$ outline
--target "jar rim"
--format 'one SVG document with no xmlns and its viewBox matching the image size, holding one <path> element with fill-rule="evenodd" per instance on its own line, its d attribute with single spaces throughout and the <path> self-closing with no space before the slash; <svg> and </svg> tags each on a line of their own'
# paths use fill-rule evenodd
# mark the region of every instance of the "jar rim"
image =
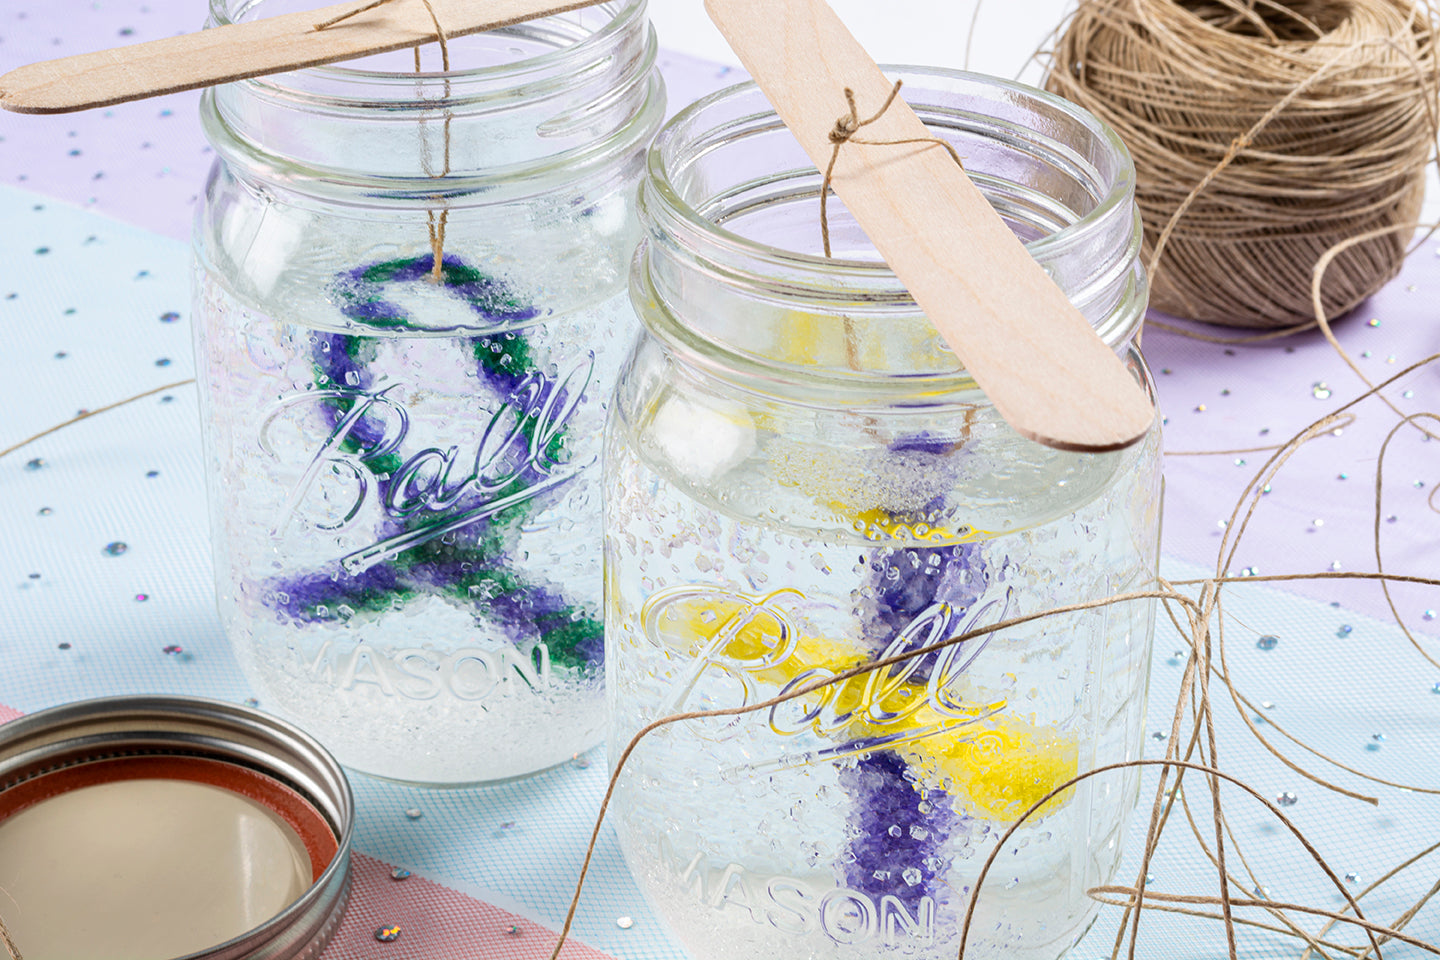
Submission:
<svg viewBox="0 0 1440 960">
<path fill-rule="evenodd" d="M 749 238 L 707 218 L 683 198 L 672 178 L 665 151 L 708 109 L 761 92 L 753 80 L 747 80 L 704 96 L 678 112 L 659 132 L 647 153 L 647 180 L 670 214 L 691 229 L 735 253 L 760 262 L 830 277 L 848 277 L 864 286 L 879 283 L 894 286 L 900 283 L 884 260 L 856 260 L 795 251 Z M 1093 208 L 1062 229 L 1025 242 L 1026 249 L 1038 260 L 1074 244 L 1091 226 L 1113 215 L 1119 206 L 1132 203 L 1135 179 L 1133 159 L 1117 133 L 1087 110 L 1048 91 L 997 77 L 949 68 L 882 64 L 886 76 L 903 80 L 932 78 L 968 82 L 1044 103 L 1067 114 L 1101 142 L 1118 161 L 1107 192 Z M 745 118 L 752 121 L 767 116 L 779 124 L 779 118 L 767 104 L 767 112 Z"/>
<path fill-rule="evenodd" d="M 606 56 L 619 35 L 634 28 L 636 21 L 645 19 L 648 0 L 609 0 L 592 6 L 596 9 L 609 11 L 612 15 L 603 25 L 570 44 L 508 62 L 447 71 L 397 71 L 368 69 L 336 63 L 319 65 L 285 73 L 256 77 L 238 82 L 273 88 L 287 96 L 339 107 L 351 103 L 374 106 L 377 88 L 404 87 L 408 92 L 407 100 L 419 99 L 414 94 L 416 80 L 446 83 L 450 103 L 462 103 L 476 96 L 463 88 L 484 85 L 485 89 L 477 92 L 483 97 L 531 83 L 537 75 L 572 74 L 580 64 Z M 210 25 L 226 25 L 244 21 L 244 13 L 264 0 L 209 0 Z M 365 84 L 365 92 L 347 98 L 336 94 L 331 87 L 322 94 L 284 83 L 282 77 L 308 76 L 322 79 L 332 84 Z M 231 7 L 240 7 L 238 16 L 232 15 Z M 451 89 L 454 84 L 462 85 L 460 90 Z"/>
<path fill-rule="evenodd" d="M 883 259 L 858 251 L 833 259 L 820 254 L 816 219 L 821 173 L 794 140 L 755 83 L 741 83 L 698 100 L 669 121 L 651 145 L 639 203 L 648 238 L 637 257 L 632 293 L 649 330 L 702 368 L 771 391 L 788 392 L 796 382 L 862 403 L 892 394 L 919 403 L 977 388 L 962 359 L 941 341 L 924 311 Z M 1090 112 L 1042 90 L 988 76 L 935 67 L 889 66 L 886 75 L 901 79 L 922 122 L 969 156 L 965 170 L 1037 260 L 1112 350 L 1123 352 L 1143 322 L 1148 289 L 1140 257 L 1143 235 L 1136 205 L 1134 163 L 1119 136 Z M 803 350 L 790 338 L 797 314 L 808 326 Z M 865 243 L 853 218 L 843 226 L 850 243 Z"/>
</svg>

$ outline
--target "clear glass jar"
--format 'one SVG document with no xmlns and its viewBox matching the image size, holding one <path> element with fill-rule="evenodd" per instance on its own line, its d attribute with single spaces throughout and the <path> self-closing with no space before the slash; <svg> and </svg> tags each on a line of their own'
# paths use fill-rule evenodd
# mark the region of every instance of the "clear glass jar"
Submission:
<svg viewBox="0 0 1440 960">
<path fill-rule="evenodd" d="M 752 705 L 820 678 L 1009 619 L 1151 586 L 1157 570 L 1161 487 L 1159 426 L 1127 450 L 1092 455 L 1055 451 L 1019 437 L 998 415 L 837 202 L 830 207 L 836 260 L 820 256 L 817 173 L 753 87 L 745 85 L 700 100 L 664 127 L 651 151 L 640 207 L 648 236 L 635 260 L 631 291 L 646 330 L 626 365 L 608 424 L 605 460 L 607 660 L 612 759 L 643 724 L 674 713 Z M 1154 604 L 1130 601 L 995 630 L 754 714 L 679 722 L 650 733 L 625 767 L 615 796 L 614 819 L 631 871 L 694 959 L 956 957 L 963 914 L 984 860 L 1021 813 L 1077 773 L 1141 756 Z M 1040 91 L 973 74 L 905 69 L 892 73 L 933 133 L 954 143 L 970 175 L 1147 390 L 1154 387 L 1132 342 L 1147 303 L 1130 157 L 1113 133 L 1079 108 Z M 1134 769 L 1088 780 L 1056 797 L 1018 829 L 983 889 L 966 959 L 1054 960 L 1078 939 L 1095 915 L 1085 888 L 1112 879 L 1140 778 Z"/>
<path fill-rule="evenodd" d="M 639 231 L 634 202 L 645 150 L 664 114 L 664 97 L 643 0 L 618 1 L 447 43 L 452 70 L 441 73 L 438 46 L 405 51 L 346 66 L 316 68 L 214 88 L 203 97 L 202 122 L 218 154 L 196 223 L 196 330 L 219 608 L 236 653 L 264 708 L 280 713 L 320 738 L 348 766 L 389 778 L 428 783 L 488 782 L 543 769 L 599 742 L 604 730 L 599 438 L 618 367 L 636 326 L 624 279 Z M 212 0 L 212 23 L 288 13 L 290 0 Z"/>
</svg>

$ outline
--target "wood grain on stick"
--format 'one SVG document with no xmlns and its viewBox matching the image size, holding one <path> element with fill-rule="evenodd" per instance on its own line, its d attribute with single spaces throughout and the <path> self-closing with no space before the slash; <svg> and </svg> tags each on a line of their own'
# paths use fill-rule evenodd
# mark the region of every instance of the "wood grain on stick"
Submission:
<svg viewBox="0 0 1440 960">
<path fill-rule="evenodd" d="M 318 31 L 314 26 L 365 5 L 361 0 L 218 27 L 213 29 L 20 67 L 0 77 L 0 106 L 21 113 L 64 113 L 387 52 L 438 40 L 433 19 L 421 0 L 394 0 Z M 429 0 L 447 38 L 485 31 L 544 16 L 589 6 L 601 0 Z"/>
<path fill-rule="evenodd" d="M 943 148 L 934 144 L 877 144 L 866 142 L 930 138 L 928 130 L 903 100 L 899 100 L 838 152 L 831 185 L 877 249 L 1007 421 L 1019 434 L 1053 447 L 1078 451 L 1111 451 L 1133 443 L 1148 431 L 1155 413 L 1144 391 Z M 824 171 L 835 147 L 829 138 L 838 118 L 848 115 L 845 88 L 853 89 L 862 118 L 881 108 L 893 86 L 824 0 L 706 0 L 707 10 L 740 59 L 817 167 Z"/>
</svg>

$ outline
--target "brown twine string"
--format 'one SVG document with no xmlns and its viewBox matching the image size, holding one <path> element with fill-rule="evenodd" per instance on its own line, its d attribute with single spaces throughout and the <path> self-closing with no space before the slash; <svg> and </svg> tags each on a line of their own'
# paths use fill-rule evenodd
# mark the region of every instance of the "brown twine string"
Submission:
<svg viewBox="0 0 1440 960">
<path fill-rule="evenodd" d="M 1180 451 L 1164 450 L 1164 456 L 1169 457 L 1234 455 L 1277 451 L 1284 448 L 1282 443 L 1263 446 L 1216 450 L 1206 450 Z M 1353 425 L 1358 419 L 1356 415 L 1349 413 L 1335 417 L 1327 430 L 1333 435 L 1336 431 Z"/>
<path fill-rule="evenodd" d="M 1295 937 L 1324 958 L 1329 950 L 1382 960 L 1381 944 L 1394 939 L 1440 955 L 1440 947 L 1403 933 L 1402 928 L 1440 889 L 1437 885 L 1388 927 L 1366 919 L 1357 902 L 1375 887 L 1417 863 L 1440 845 L 1410 858 L 1353 897 L 1319 853 L 1288 819 L 1256 791 L 1217 767 L 1218 744 L 1208 683 L 1212 674 L 1223 685 L 1253 736 L 1287 767 L 1328 790 L 1375 806 L 1378 799 L 1330 782 L 1289 758 L 1257 729 L 1249 717 L 1256 707 L 1237 687 L 1225 657 L 1222 588 L 1230 583 L 1298 580 L 1353 579 L 1416 583 L 1440 588 L 1440 579 L 1383 572 L 1331 572 L 1241 577 L 1227 574 L 1237 548 L 1260 501 L 1260 490 L 1302 445 L 1326 435 L 1350 416 L 1352 408 L 1414 371 L 1440 359 L 1440 353 L 1415 363 L 1301 430 L 1272 453 L 1234 507 L 1213 578 L 1158 583 L 1159 589 L 1119 595 L 1016 618 L 911 651 L 861 665 L 750 706 L 675 714 L 650 722 L 631 738 L 615 764 L 601 803 L 565 921 L 550 960 L 558 958 L 572 926 L 601 829 L 621 773 L 636 748 L 653 730 L 682 721 L 738 716 L 763 711 L 831 685 L 927 655 L 983 634 L 1046 617 L 1140 599 L 1160 599 L 1180 633 L 1188 635 L 1194 655 L 1188 659 L 1173 719 L 1166 759 L 1123 762 L 1091 770 L 1053 789 L 1010 827 L 992 850 L 971 895 L 961 936 L 961 959 L 982 882 L 1003 846 L 1020 824 L 1051 799 L 1089 777 L 1129 767 L 1162 766 L 1138 876 L 1134 886 L 1107 885 L 1088 892 L 1098 900 L 1122 907 L 1125 912 L 1111 956 L 1115 960 L 1128 938 L 1130 959 L 1135 958 L 1141 909 L 1157 909 L 1220 920 L 1226 929 L 1227 954 L 1236 957 L 1235 926 L 1248 925 Z M 1227 869 L 1225 837 L 1255 886 L 1259 881 L 1240 849 L 1219 801 L 1219 782 L 1233 783 L 1258 800 L 1290 830 L 1348 903 L 1339 913 L 1301 904 L 1231 896 L 1230 886 L 1242 882 Z M 1190 829 L 1217 870 L 1219 896 L 1159 894 L 1145 891 L 1145 876 L 1176 799 L 1180 799 Z M 1215 846 L 1206 844 L 1180 783 L 1186 769 L 1203 774 L 1210 789 Z M 1352 769 L 1276 725 L 1279 734 L 1321 760 L 1371 782 L 1414 792 L 1440 795 L 1440 790 L 1390 781 Z M 1328 930 L 1341 923 L 1363 930 L 1370 946 L 1362 951 L 1321 939 Z M 1330 922 L 1320 934 L 1309 934 L 1291 917 L 1292 913 L 1327 917 Z M 1278 918 L 1279 926 L 1233 915 L 1234 907 L 1259 908 Z M 1192 725 L 1183 760 L 1179 754 L 1183 721 L 1188 714 Z M 1201 595 L 1195 600 L 1175 588 L 1198 585 Z M 1218 914 L 1174 905 L 1220 906 Z M 1213 632 L 1218 664 L 1211 661 L 1212 619 L 1218 625 Z M 1174 605 L 1185 611 L 1186 624 L 1175 620 Z M 1175 786 L 1166 791 L 1170 770 L 1176 770 Z M 1377 512 L 1382 474 L 1377 468 Z"/>
<path fill-rule="evenodd" d="M 1423 190 L 1423 172 L 1440 131 L 1435 16 L 1430 0 L 1293 0 L 1287 4 L 1234 0 L 1082 0 L 1051 54 L 1047 88 L 1081 104 L 1111 125 L 1131 149 L 1137 167 L 1137 199 L 1145 226 L 1153 305 L 1167 313 L 1211 323 L 1291 332 L 1316 326 L 1309 295 L 1312 270 L 1328 250 L 1335 264 L 1320 293 L 1324 312 L 1334 317 L 1352 308 L 1397 274 L 1406 253 L 1406 235 L 1415 231 Z M 1364 236 L 1337 251 L 1336 244 Z"/>
<path fill-rule="evenodd" d="M 23 960 L 23 957 L 12 939 L 9 931 L 2 917 L 0 917 L 0 940 L 4 945 L 9 956 L 10 960 Z"/>
<path fill-rule="evenodd" d="M 448 176 L 451 171 L 451 126 L 453 115 L 448 106 L 452 93 L 447 33 L 440 22 L 430 0 L 421 0 L 433 24 L 441 53 L 445 103 L 443 129 L 443 170 L 437 174 L 431 168 L 428 151 L 424 147 L 424 117 L 420 119 L 422 142 L 422 166 L 428 178 L 437 179 Z M 427 210 L 427 228 L 432 257 L 431 283 L 443 282 L 443 255 L 449 208 L 443 206 L 438 215 L 433 208 Z M 371 0 L 366 4 L 314 26 L 315 31 L 322 30 L 394 0 Z M 413 47 L 415 73 L 422 73 L 420 45 Z M 432 198 L 441 203 L 442 198 L 438 195 Z"/>
<path fill-rule="evenodd" d="M 950 143 L 940 138 L 930 137 L 905 138 L 890 140 L 866 140 L 854 136 L 859 130 L 879 120 L 889 109 L 899 95 L 903 81 L 897 80 L 880 108 L 871 117 L 860 119 L 853 89 L 846 87 L 844 93 L 850 112 L 838 118 L 828 137 L 833 149 L 824 173 L 820 193 L 820 221 L 823 249 L 825 258 L 832 257 L 827 204 L 836 164 L 842 147 L 848 143 L 876 146 L 893 146 L 911 144 L 937 145 L 943 147 L 963 171 L 963 159 Z"/>
<path fill-rule="evenodd" d="M 1415 855 L 1388 871 L 1361 891 L 1356 899 L 1360 899 L 1406 869 L 1432 853 L 1440 849 L 1439 842 Z M 1414 905 L 1406 910 L 1391 926 L 1398 930 L 1402 928 L 1422 907 L 1440 891 L 1440 880 L 1436 885 Z M 1338 922 L 1333 919 L 1316 934 L 1317 938 L 1324 935 Z M 1301 956 L 1300 960 L 1308 960 L 1309 948 Z M 1361 958 L 1369 954 L 1369 950 L 1359 954 Z"/>
<path fill-rule="evenodd" d="M 1411 365 L 1366 392 L 1306 427 L 1274 451 L 1236 503 L 1222 543 L 1214 577 L 1158 583 L 1158 589 L 1119 595 L 1019 617 L 918 649 L 861 665 L 748 707 L 674 714 L 649 723 L 632 737 L 616 763 L 600 806 L 562 930 L 551 957 L 558 958 L 570 932 L 605 817 L 623 769 L 636 748 L 653 730 L 682 721 L 730 717 L 766 710 L 831 685 L 930 654 L 981 635 L 1047 617 L 1136 600 L 1158 599 L 1192 649 L 1175 708 L 1166 759 L 1131 761 L 1091 770 L 1052 790 L 1016 821 L 990 854 L 969 901 L 962 937 L 962 955 L 982 882 L 1003 845 L 1024 820 L 1050 800 L 1083 779 L 1129 767 L 1162 766 L 1139 872 L 1134 886 L 1104 885 L 1087 891 L 1095 900 L 1121 907 L 1125 912 L 1111 956 L 1117 959 L 1126 938 L 1134 960 L 1141 911 L 1158 910 L 1218 920 L 1225 926 L 1229 956 L 1235 957 L 1234 927 L 1248 925 L 1295 937 L 1306 945 L 1302 959 L 1331 950 L 1361 959 L 1373 954 L 1382 960 L 1381 945 L 1394 939 L 1437 954 L 1437 946 L 1403 933 L 1403 928 L 1440 889 L 1439 882 L 1388 927 L 1363 918 L 1358 900 L 1440 848 L 1440 843 L 1407 859 L 1353 897 L 1315 849 L 1286 818 L 1261 795 L 1220 768 L 1209 683 L 1212 676 L 1223 685 L 1253 736 L 1286 766 L 1327 789 L 1373 805 L 1379 800 L 1327 781 L 1287 757 L 1253 725 L 1254 704 L 1236 686 L 1225 658 L 1223 588 L 1231 583 L 1342 579 L 1377 580 L 1389 599 L 1390 582 L 1440 587 L 1440 579 L 1384 572 L 1379 537 L 1383 462 L 1391 441 L 1401 428 L 1417 428 L 1421 419 L 1440 421 L 1433 413 L 1402 417 L 1381 447 L 1376 476 L 1376 572 L 1232 576 L 1227 572 L 1260 499 L 1259 491 L 1303 444 L 1313 441 L 1353 418 L 1352 407 L 1376 395 L 1399 379 L 1440 358 L 1437 354 Z M 1220 781 L 1232 783 L 1260 801 L 1287 826 L 1348 902 L 1340 913 L 1301 904 L 1233 897 L 1229 887 L 1242 881 L 1227 868 L 1225 840 L 1256 887 L 1260 885 L 1230 829 L 1219 798 Z M 1191 832 L 1217 870 L 1219 896 L 1160 894 L 1145 890 L 1145 874 L 1178 798 Z M 1208 845 L 1181 784 L 1185 773 L 1193 769 L 1210 788 L 1215 847 Z M 841 118 L 822 197 L 822 232 L 827 232 L 823 201 L 841 144 L 859 141 L 853 133 L 879 117 L 898 94 L 898 84 L 878 114 L 862 122 L 849 91 L 850 116 Z M 1369 781 L 1416 792 L 1438 794 L 1440 790 L 1392 782 L 1347 767 L 1269 721 L 1278 734 L 1319 759 Z M 1364 931 L 1370 944 L 1364 950 L 1322 939 L 1338 923 Z M 1234 8 L 1235 0 L 1214 0 L 1232 10 L 1235 21 L 1275 32 L 1275 22 L 1248 8 Z M 0 456 L 79 420 L 187 381 L 151 391 L 76 418 L 0 452 Z M 1343 253 L 1331 246 L 1312 269 L 1312 284 L 1317 291 L 1328 267 Z M 1319 933 L 1309 934 L 1289 917 L 1290 913 L 1324 917 L 1329 921 Z M 1281 926 L 1235 916 L 1235 906 L 1267 911 Z M 1312 326 L 1325 327 L 1326 301 L 1316 293 Z M 1434 664 L 1399 617 L 1392 599 L 1389 606 L 1412 644 Z M 1318 19 L 1296 18 L 1295 24 L 1319 31 Z M 1394 224 L 1374 229 L 1392 236 L 1403 229 Z M 1198 599 L 1180 592 L 1179 587 L 1199 588 Z M 1369 238 L 1356 236 L 1350 246 L 1362 246 Z M 1219 912 L 1187 908 L 1219 905 Z M 1248 148 L 1237 151 L 1235 159 L 1246 159 Z M 1166 790 L 1173 769 L 1174 785 Z M 377 0 L 361 10 L 390 0 Z"/>
<path fill-rule="evenodd" d="M 1225 872 L 1223 858 L 1204 844 L 1180 783 L 1185 768 L 1200 771 L 1211 780 L 1212 816 L 1218 838 L 1230 829 L 1218 802 L 1218 780 L 1232 781 L 1265 803 L 1257 793 L 1214 766 L 1215 740 L 1207 682 L 1210 674 L 1217 674 L 1256 740 L 1292 770 L 1334 792 L 1373 804 L 1379 801 L 1324 780 L 1287 758 L 1249 720 L 1256 706 L 1236 688 L 1224 656 L 1223 637 L 1224 615 L 1219 615 L 1219 667 L 1209 663 L 1210 619 L 1222 613 L 1219 590 L 1228 583 L 1278 582 L 1301 579 L 1362 579 L 1379 581 L 1386 589 L 1392 581 L 1440 587 L 1440 579 L 1385 573 L 1381 562 L 1378 521 L 1384 457 L 1392 438 L 1410 421 L 1435 414 L 1415 414 L 1396 425 L 1382 447 L 1376 475 L 1376 572 L 1336 572 L 1239 577 L 1226 574 L 1235 550 L 1259 501 L 1258 491 L 1303 444 L 1325 435 L 1359 403 L 1421 367 L 1440 360 L 1440 353 L 1411 365 L 1296 434 L 1261 468 L 1232 512 L 1215 577 L 1199 580 L 1159 581 L 1159 589 L 1118 595 L 1017 617 L 912 651 L 873 661 L 748 707 L 675 714 L 652 722 L 633 736 L 619 759 L 607 785 L 562 931 L 551 957 L 557 959 L 571 929 L 602 825 L 621 772 L 638 744 L 655 729 L 681 721 L 736 716 L 766 710 L 831 685 L 930 654 L 988 633 L 1053 616 L 1142 599 L 1160 599 L 1182 636 L 1188 634 L 1192 648 L 1172 722 L 1169 751 L 1165 760 L 1135 761 L 1094 769 L 1051 791 L 1014 824 L 987 861 L 986 871 L 1018 824 L 1052 798 L 1085 778 L 1129 766 L 1164 765 L 1148 830 L 1140 874 L 1134 886 L 1103 886 L 1087 892 L 1101 902 L 1123 907 L 1130 919 L 1130 957 L 1134 955 L 1140 908 L 1154 909 L 1222 920 L 1233 948 L 1233 925 L 1247 925 L 1296 936 L 1324 958 L 1326 947 L 1354 954 L 1354 950 L 1321 939 L 1337 922 L 1357 926 L 1369 935 L 1372 947 L 1357 955 L 1362 958 L 1373 951 L 1380 960 L 1380 945 L 1394 938 L 1438 954 L 1440 948 L 1402 933 L 1401 929 L 1440 889 L 1440 882 L 1387 928 L 1364 919 L 1356 901 L 1440 847 L 1440 843 L 1403 862 L 1352 899 L 1340 888 L 1356 911 L 1355 917 L 1302 905 L 1230 897 L 1227 883 L 1240 882 Z M 1145 891 L 1144 878 L 1176 797 L 1180 799 L 1192 832 L 1221 872 L 1221 897 L 1162 895 Z M 78 416 L 0 451 L 0 457 L 79 421 L 194 380 L 171 383 Z M 1326 762 L 1370 781 L 1415 792 L 1440 794 L 1440 790 L 1389 781 L 1349 768 L 1268 721 L 1282 736 Z M 1201 724 L 1193 726 L 1183 761 L 1177 752 L 1187 701 L 1192 722 L 1204 718 L 1211 763 L 1193 763 L 1188 759 L 1198 750 L 1203 761 L 1207 752 L 1200 740 Z M 1306 934 L 1283 911 L 1325 916 L 1331 922 L 1317 935 Z M 1229 910 L 1234 906 L 1262 908 L 1278 917 L 1284 928 L 1236 917 Z M 1169 903 L 1222 906 L 1220 914 L 1165 906 Z M 1334 881 L 1334 874 L 1299 832 L 1299 841 Z M 1182 586 L 1200 586 L 1201 598 L 1194 600 L 1175 589 Z M 963 944 L 980 887 L 977 882 L 967 913 Z M 1176 622 L 1172 603 L 1185 610 L 1187 625 Z M 1178 770 L 1175 786 L 1167 792 L 1166 779 L 1172 766 Z M 1123 922 L 1112 957 L 1117 957 L 1126 930 Z M 21 958 L 4 933 L 12 960 Z M 1294 833 L 1295 829 L 1274 807 L 1269 807 Z M 1424 656 L 1417 641 L 1406 628 L 1406 635 Z M 1249 510 L 1240 516 L 1246 497 L 1251 501 Z M 1109 894 L 1123 895 L 1123 899 L 1106 899 Z"/>
<path fill-rule="evenodd" d="M 194 383 L 194 377 L 151 389 L 119 401 L 80 414 L 28 437 L 0 451 L 0 459 L 42 438 L 86 419 L 167 390 Z"/>
</svg>

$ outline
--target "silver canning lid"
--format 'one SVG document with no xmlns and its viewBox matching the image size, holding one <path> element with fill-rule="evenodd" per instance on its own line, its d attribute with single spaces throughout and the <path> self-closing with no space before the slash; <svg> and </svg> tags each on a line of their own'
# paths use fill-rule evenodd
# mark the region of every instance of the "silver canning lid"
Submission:
<svg viewBox="0 0 1440 960">
<path fill-rule="evenodd" d="M 236 938 L 176 960 L 307 960 L 317 957 L 337 927 L 349 896 L 354 809 L 352 793 L 343 769 L 318 742 L 291 724 L 254 710 L 222 702 L 187 697 L 137 696 L 96 699 L 55 707 L 0 725 L 0 795 L 42 775 L 94 762 L 133 757 L 192 757 L 228 764 L 266 775 L 295 791 L 319 814 L 334 835 L 336 850 L 329 864 L 300 898 L 273 918 Z"/>
</svg>

